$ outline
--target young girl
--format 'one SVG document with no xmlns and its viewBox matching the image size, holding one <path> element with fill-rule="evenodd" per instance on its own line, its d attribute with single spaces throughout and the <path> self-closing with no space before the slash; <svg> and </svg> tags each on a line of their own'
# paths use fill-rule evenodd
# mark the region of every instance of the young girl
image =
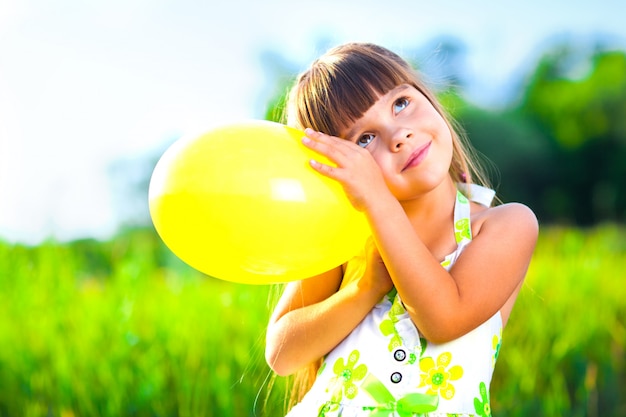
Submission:
<svg viewBox="0 0 626 417">
<path fill-rule="evenodd" d="M 490 416 L 489 386 L 501 343 L 501 335 L 527 271 L 538 232 L 536 216 L 522 204 L 491 205 L 492 193 L 474 182 L 484 183 L 468 155 L 468 149 L 437 101 L 406 62 L 392 52 L 376 45 L 353 43 L 334 48 L 313 63 L 312 68 L 300 75 L 291 93 L 287 111 L 289 124 L 305 130 L 304 144 L 335 163 L 336 167 L 311 161 L 311 166 L 320 173 L 341 183 L 352 204 L 366 215 L 373 235 L 361 255 L 326 273 L 287 285 L 271 317 L 267 331 L 266 358 L 270 367 L 281 376 L 315 367 L 314 383 L 288 416 Z"/>
</svg>

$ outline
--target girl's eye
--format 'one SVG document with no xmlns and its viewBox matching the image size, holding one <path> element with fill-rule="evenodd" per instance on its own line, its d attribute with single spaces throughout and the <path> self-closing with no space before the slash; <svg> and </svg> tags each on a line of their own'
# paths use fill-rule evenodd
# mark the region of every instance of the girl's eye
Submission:
<svg viewBox="0 0 626 417">
<path fill-rule="evenodd" d="M 375 137 L 373 134 L 364 134 L 357 139 L 356 144 L 364 148 L 368 146 L 371 143 Z"/>
<path fill-rule="evenodd" d="M 409 102 L 409 101 L 406 97 L 402 97 L 395 101 L 394 104 L 393 109 L 394 107 L 394 113 L 398 113 L 408 106 Z"/>
</svg>

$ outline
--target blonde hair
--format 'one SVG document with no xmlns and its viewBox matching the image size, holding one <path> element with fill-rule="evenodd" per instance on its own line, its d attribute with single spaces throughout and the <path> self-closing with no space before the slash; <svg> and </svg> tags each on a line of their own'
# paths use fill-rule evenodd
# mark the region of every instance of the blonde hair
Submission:
<svg viewBox="0 0 626 417">
<path fill-rule="evenodd" d="M 410 64 L 392 51 L 377 45 L 366 43 L 348 43 L 331 49 L 313 63 L 309 69 L 299 75 L 289 93 L 283 121 L 289 125 L 300 129 L 309 128 L 335 136 L 339 136 L 339 132 L 360 118 L 380 97 L 399 85 L 407 84 L 413 86 L 425 96 L 445 121 L 451 132 L 453 144 L 453 154 L 449 173 L 455 182 L 473 183 L 488 186 L 487 180 L 482 168 L 475 158 L 474 150 L 469 144 L 459 126 L 443 108 L 433 93 Z M 306 367 L 292 376 L 291 392 L 288 396 L 288 409 L 299 402 L 314 382 L 318 368 L 321 364 L 321 360 Z"/>
</svg>

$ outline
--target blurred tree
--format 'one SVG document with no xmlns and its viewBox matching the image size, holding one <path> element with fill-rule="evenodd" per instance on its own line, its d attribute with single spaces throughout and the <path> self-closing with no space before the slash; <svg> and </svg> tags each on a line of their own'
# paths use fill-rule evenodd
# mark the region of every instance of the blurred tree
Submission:
<svg viewBox="0 0 626 417">
<path fill-rule="evenodd" d="M 513 201 L 522 202 L 532 207 L 541 221 L 554 219 L 553 213 L 545 209 L 540 199 L 542 190 L 555 184 L 550 168 L 554 156 L 549 139 L 516 113 L 509 111 L 487 111 L 467 104 L 458 111 L 458 118 L 475 148 L 485 158 L 484 165 L 502 202 Z"/>
<path fill-rule="evenodd" d="M 552 174 L 543 190 L 544 203 L 552 218 L 569 220 L 582 225 L 605 221 L 622 221 L 626 219 L 626 135 L 626 53 L 619 51 L 596 51 L 589 57 L 580 58 L 574 47 L 560 47 L 544 56 L 528 84 L 519 111 L 540 131 L 547 135 L 552 142 Z"/>
</svg>

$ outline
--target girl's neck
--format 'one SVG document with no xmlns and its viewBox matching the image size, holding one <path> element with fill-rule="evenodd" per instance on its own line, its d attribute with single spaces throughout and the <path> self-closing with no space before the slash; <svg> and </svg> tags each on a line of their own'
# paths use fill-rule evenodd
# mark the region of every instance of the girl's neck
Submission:
<svg viewBox="0 0 626 417">
<path fill-rule="evenodd" d="M 425 244 L 432 250 L 439 245 L 448 246 L 447 243 L 441 242 L 442 238 L 448 235 L 453 236 L 453 222 L 457 188 L 450 177 L 432 190 L 412 200 L 400 202 L 402 205 L 413 227 Z M 449 228 L 452 233 L 445 233 Z"/>
<path fill-rule="evenodd" d="M 457 188 L 451 178 L 447 177 L 443 182 L 433 189 L 409 201 L 402 201 L 401 204 L 410 220 L 414 223 L 421 224 L 430 222 L 435 218 L 441 217 L 445 213 L 452 216 L 456 199 Z"/>
</svg>

